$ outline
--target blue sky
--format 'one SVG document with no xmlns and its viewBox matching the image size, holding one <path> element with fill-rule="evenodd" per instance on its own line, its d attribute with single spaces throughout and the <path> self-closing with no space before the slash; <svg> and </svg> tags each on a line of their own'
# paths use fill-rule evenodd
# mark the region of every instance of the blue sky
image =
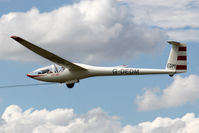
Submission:
<svg viewBox="0 0 199 133">
<path fill-rule="evenodd" d="M 2 50 L 0 56 L 1 76 L 0 85 L 5 85 L 35 83 L 39 82 L 26 77 L 26 74 L 40 67 L 51 63 L 32 53 L 10 39 L 8 35 L 19 35 L 71 61 L 105 66 L 127 64 L 132 67 L 155 68 L 164 68 L 167 60 L 170 49 L 170 45 L 166 45 L 166 40 L 177 40 L 188 44 L 188 72 L 180 75 L 186 82 L 191 75 L 195 75 L 194 81 L 198 82 L 199 69 L 196 67 L 199 65 L 197 57 L 199 48 L 198 43 L 199 28 L 197 14 L 198 8 L 188 7 L 191 3 L 198 7 L 198 3 L 193 0 L 184 0 L 176 7 L 171 7 L 172 1 L 165 2 L 159 1 L 154 5 L 152 0 L 148 3 L 137 2 L 133 0 L 126 0 L 125 5 L 118 1 L 112 0 L 107 0 L 110 2 L 99 2 L 99 0 L 82 0 L 81 2 L 69 0 L 44 0 L 40 1 L 32 0 L 28 1 L 22 0 L 0 0 L 0 27 L 1 29 L 0 36 Z M 144 97 L 145 92 L 149 91 L 158 97 L 164 95 L 163 91 L 167 89 L 176 80 L 175 76 L 172 78 L 167 75 L 147 75 L 145 76 L 107 77 L 97 77 L 81 80 L 71 91 L 63 84 L 17 88 L 12 88 L 0 89 L 0 114 L 6 114 L 5 109 L 16 105 L 24 111 L 33 108 L 36 110 L 48 109 L 46 110 L 55 110 L 59 108 L 74 109 L 74 112 L 78 115 L 86 114 L 88 111 L 99 107 L 110 116 L 117 116 L 121 118 L 117 121 L 121 122 L 121 128 L 125 128 L 128 124 L 132 126 L 143 122 L 155 120 L 158 117 L 167 117 L 173 119 L 184 116 L 188 113 L 193 113 L 198 117 L 199 104 L 198 100 L 199 96 L 193 94 L 199 91 L 198 85 L 189 85 L 195 91 L 188 96 L 183 97 L 193 97 L 173 107 L 169 105 L 152 110 L 148 109 L 139 111 L 139 103 L 135 102 L 138 95 Z M 158 94 L 153 92 L 154 87 L 160 89 Z M 16 12 L 14 19 L 10 13 L 10 12 Z M 33 22 L 36 17 L 40 23 Z M 109 10 L 111 6 L 114 10 Z M 113 16 L 108 16 L 106 12 Z M 49 27 L 53 29 L 48 31 Z M 47 23 L 50 19 L 52 22 Z M 152 102 L 150 106 L 154 106 Z M 166 8 L 168 12 L 165 12 Z M 174 98 L 173 100 L 179 100 Z M 22 14 L 16 13 L 21 12 Z"/>
<path fill-rule="evenodd" d="M 2 0 L 1 3 L 0 8 L 1 6 L 1 15 L 4 14 L 11 12 L 20 12 L 27 11 L 34 7 L 38 8 L 41 12 L 45 12 L 50 11 L 64 5 L 73 3 L 75 1 L 71 0 L 62 0 L 64 1 L 59 0 L 39 1 L 34 0 L 32 1 L 19 0 L 15 1 L 9 0 Z"/>
</svg>

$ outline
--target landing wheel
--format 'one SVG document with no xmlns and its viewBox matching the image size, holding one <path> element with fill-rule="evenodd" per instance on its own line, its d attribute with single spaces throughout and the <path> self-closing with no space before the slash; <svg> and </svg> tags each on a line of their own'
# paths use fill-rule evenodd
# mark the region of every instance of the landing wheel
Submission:
<svg viewBox="0 0 199 133">
<path fill-rule="evenodd" d="M 67 84 L 65 85 L 69 88 L 73 88 L 75 83 L 70 83 L 72 84 Z"/>
</svg>

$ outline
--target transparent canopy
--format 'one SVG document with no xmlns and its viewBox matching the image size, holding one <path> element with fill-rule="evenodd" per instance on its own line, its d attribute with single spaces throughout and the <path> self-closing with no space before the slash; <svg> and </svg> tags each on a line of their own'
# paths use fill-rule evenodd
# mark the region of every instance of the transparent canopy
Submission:
<svg viewBox="0 0 199 133">
<path fill-rule="evenodd" d="M 41 68 L 38 69 L 30 73 L 31 74 L 35 75 L 42 74 L 55 73 L 62 72 L 64 69 L 65 68 L 56 64 L 52 64 L 52 65 Z"/>
</svg>

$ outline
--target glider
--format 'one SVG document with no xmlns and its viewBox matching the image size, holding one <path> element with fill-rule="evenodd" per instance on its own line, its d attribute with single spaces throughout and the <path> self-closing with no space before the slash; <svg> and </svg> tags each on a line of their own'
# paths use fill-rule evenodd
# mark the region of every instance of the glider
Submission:
<svg viewBox="0 0 199 133">
<path fill-rule="evenodd" d="M 109 76 L 130 75 L 139 75 L 160 74 L 167 74 L 170 76 L 172 76 L 177 73 L 183 73 L 187 71 L 187 48 L 186 44 L 181 43 L 173 41 L 168 41 L 168 43 L 172 45 L 172 46 L 166 67 L 165 69 L 153 69 L 133 68 L 129 68 L 125 66 L 107 67 L 102 67 L 87 65 L 85 64 L 73 63 L 48 51 L 29 42 L 25 40 L 20 37 L 15 36 L 11 36 L 12 40 L 13 39 L 24 46 L 30 50 L 54 63 L 54 64 L 46 67 L 40 68 L 26 75 L 29 77 L 38 80 L 48 82 L 62 83 L 66 83 L 67 87 L 69 88 L 73 88 L 75 83 L 77 83 L 82 79 L 90 77 L 99 76 Z"/>
</svg>

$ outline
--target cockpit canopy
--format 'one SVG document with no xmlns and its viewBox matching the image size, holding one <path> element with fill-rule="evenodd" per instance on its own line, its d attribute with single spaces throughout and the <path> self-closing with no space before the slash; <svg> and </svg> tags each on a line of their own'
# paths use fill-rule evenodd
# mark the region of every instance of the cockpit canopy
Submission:
<svg viewBox="0 0 199 133">
<path fill-rule="evenodd" d="M 56 64 L 55 64 L 41 68 L 38 69 L 30 73 L 32 75 L 45 74 L 52 73 L 56 73 L 64 71 L 65 68 Z"/>
</svg>

